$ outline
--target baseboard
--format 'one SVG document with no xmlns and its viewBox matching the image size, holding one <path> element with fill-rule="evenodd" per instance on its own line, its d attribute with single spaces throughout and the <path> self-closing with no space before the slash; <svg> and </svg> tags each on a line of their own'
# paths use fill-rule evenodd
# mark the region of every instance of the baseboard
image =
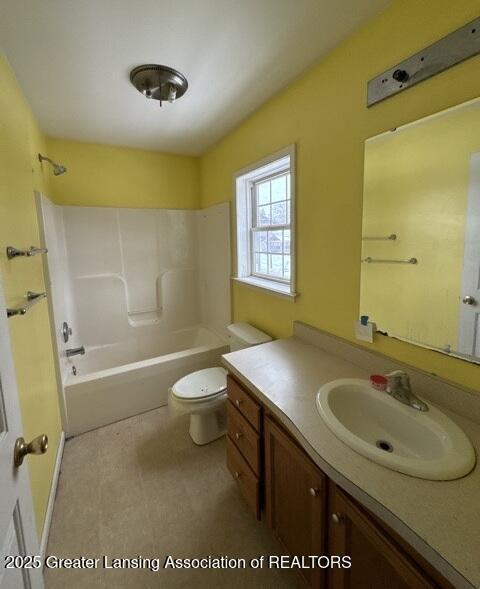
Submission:
<svg viewBox="0 0 480 589">
<path fill-rule="evenodd" d="M 42 561 L 45 559 L 46 553 L 54 505 L 55 498 L 58 484 L 65 441 L 65 433 L 62 431 L 59 443 L 52 480 L 47 507 L 44 523 L 41 541 L 40 550 Z"/>
</svg>

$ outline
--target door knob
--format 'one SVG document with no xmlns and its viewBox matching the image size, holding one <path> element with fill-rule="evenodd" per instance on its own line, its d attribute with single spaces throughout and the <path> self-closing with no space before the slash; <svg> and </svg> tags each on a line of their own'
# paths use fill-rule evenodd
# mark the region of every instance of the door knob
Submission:
<svg viewBox="0 0 480 589">
<path fill-rule="evenodd" d="M 338 513 L 333 513 L 331 517 L 332 517 L 332 521 L 337 525 L 342 521 L 342 514 Z"/>
<path fill-rule="evenodd" d="M 38 455 L 45 454 L 48 448 L 48 437 L 44 434 L 33 439 L 30 443 L 26 443 L 23 437 L 17 438 L 14 448 L 14 464 L 17 468 L 22 465 L 24 458 L 27 454 L 33 454 Z"/>
<path fill-rule="evenodd" d="M 466 295 L 462 300 L 463 303 L 467 305 L 476 305 L 477 303 L 476 299 L 472 296 L 468 295 Z"/>
<path fill-rule="evenodd" d="M 319 496 L 321 492 L 321 490 L 320 489 L 315 487 L 311 487 L 309 490 L 310 495 L 314 497 Z"/>
</svg>

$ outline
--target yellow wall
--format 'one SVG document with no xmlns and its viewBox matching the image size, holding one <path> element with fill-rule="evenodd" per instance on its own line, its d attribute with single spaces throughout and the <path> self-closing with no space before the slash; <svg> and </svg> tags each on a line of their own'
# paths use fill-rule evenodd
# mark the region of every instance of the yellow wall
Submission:
<svg viewBox="0 0 480 589">
<path fill-rule="evenodd" d="M 291 334 L 292 320 L 299 319 L 347 339 L 353 339 L 353 323 L 359 312 L 364 142 L 366 138 L 478 96 L 480 92 L 479 56 L 467 61 L 369 109 L 365 106 L 367 80 L 478 16 L 478 2 L 474 0 L 457 0 L 453 7 L 450 0 L 395 0 L 388 8 L 289 87 L 274 97 L 210 150 L 201 163 L 202 207 L 232 198 L 232 173 L 293 142 L 297 143 L 297 268 L 299 299 L 294 303 L 237 284 L 233 286 L 234 318 L 251 322 L 276 336 Z M 480 369 L 473 365 L 385 337 L 378 337 L 373 347 L 378 351 L 474 389 L 480 389 Z"/>
<path fill-rule="evenodd" d="M 7 245 L 22 247 L 39 244 L 39 234 L 33 192 L 35 188 L 48 194 L 48 175 L 42 174 L 36 153 L 46 150 L 43 137 L 23 97 L 12 72 L 4 58 L 0 55 L 0 185 L 0 266 L 7 304 L 17 305 L 27 290 L 45 291 L 41 257 L 7 260 L 5 250 Z M 45 302 L 41 302 L 25 316 L 13 318 L 9 321 L 23 423 L 23 435 L 28 440 L 44 432 L 49 436 L 50 446 L 46 455 L 27 459 L 30 475 L 38 533 L 42 532 L 44 519 L 61 430 L 58 406 L 57 387 L 47 306 Z"/>
<path fill-rule="evenodd" d="M 414 256 L 420 261 L 416 266 L 400 265 L 362 264 L 360 312 L 370 316 L 382 330 L 409 339 L 441 347 L 450 343 L 452 350 L 458 350 L 458 330 L 463 262 L 465 220 L 470 173 L 471 154 L 480 152 L 480 100 L 380 136 L 368 142 L 365 148 L 365 180 L 363 214 L 363 234 L 372 236 L 398 233 L 397 241 L 363 241 L 363 257 L 404 259 Z"/>
<path fill-rule="evenodd" d="M 129 207 L 164 208 L 199 208 L 199 159 L 192 157 L 166 154 L 158 152 L 47 138 L 47 156 L 67 167 L 67 173 L 57 177 L 51 184 L 51 199 L 58 204 L 67 205 Z"/>
</svg>

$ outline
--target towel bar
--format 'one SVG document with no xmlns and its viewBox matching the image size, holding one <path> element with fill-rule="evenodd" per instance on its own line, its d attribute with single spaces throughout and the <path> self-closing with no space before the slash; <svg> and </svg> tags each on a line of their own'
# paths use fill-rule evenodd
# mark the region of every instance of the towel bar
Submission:
<svg viewBox="0 0 480 589">
<path fill-rule="evenodd" d="M 48 248 L 39 248 L 32 246 L 27 250 L 21 250 L 12 246 L 7 246 L 6 250 L 7 258 L 12 259 L 16 257 L 31 257 L 40 254 L 44 254 L 48 253 Z"/>
<path fill-rule="evenodd" d="M 22 306 L 14 308 L 7 308 L 7 318 L 20 315 L 25 315 L 29 309 L 33 306 L 40 300 L 47 297 L 46 292 L 40 293 L 36 293 L 29 290 L 26 295 L 27 302 Z"/>
<path fill-rule="evenodd" d="M 371 257 L 367 257 L 363 259 L 362 258 L 362 262 L 369 263 L 381 263 L 404 264 L 416 264 L 418 263 L 418 259 L 413 257 L 408 259 L 376 259 Z"/>
</svg>

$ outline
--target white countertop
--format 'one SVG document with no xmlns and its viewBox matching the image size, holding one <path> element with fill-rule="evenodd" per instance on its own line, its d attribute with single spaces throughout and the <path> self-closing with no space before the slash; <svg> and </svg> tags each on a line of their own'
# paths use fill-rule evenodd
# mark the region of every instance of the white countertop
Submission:
<svg viewBox="0 0 480 589">
<path fill-rule="evenodd" d="M 480 470 L 478 466 L 466 477 L 452 481 L 430 481 L 411 477 L 385 468 L 356 453 L 337 438 L 324 423 L 316 408 L 315 399 L 318 389 L 325 383 L 340 378 L 369 378 L 370 372 L 331 353 L 307 343 L 295 336 L 222 356 L 224 365 L 271 410 L 298 441 L 318 466 L 333 480 L 378 516 L 403 537 L 457 588 L 480 588 Z M 471 440 L 478 454 L 480 447 L 480 425 L 437 405 L 461 427 Z"/>
</svg>

